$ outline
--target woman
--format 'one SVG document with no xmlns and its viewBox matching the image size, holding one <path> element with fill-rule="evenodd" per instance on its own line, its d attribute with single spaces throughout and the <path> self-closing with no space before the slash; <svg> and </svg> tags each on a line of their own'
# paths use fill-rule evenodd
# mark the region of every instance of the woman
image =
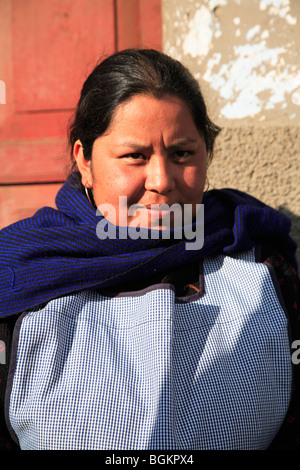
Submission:
<svg viewBox="0 0 300 470">
<path fill-rule="evenodd" d="M 161 53 L 151 50 L 126 50 L 113 55 L 99 64 L 85 81 L 70 132 L 74 170 L 56 197 L 58 210 L 43 208 L 32 217 L 1 231 L 1 340 L 5 341 L 10 359 L 10 369 L 2 372 L 2 386 L 5 391 L 5 426 L 18 448 L 27 449 L 247 449 L 293 448 L 299 443 L 299 418 L 295 410 L 298 371 L 291 361 L 291 342 L 298 339 L 297 307 L 299 287 L 294 256 L 295 246 L 289 237 L 290 222 L 286 217 L 248 195 L 230 189 L 206 191 L 206 174 L 219 128 L 210 121 L 198 84 L 180 63 Z M 205 215 L 203 233 L 202 207 Z"/>
</svg>

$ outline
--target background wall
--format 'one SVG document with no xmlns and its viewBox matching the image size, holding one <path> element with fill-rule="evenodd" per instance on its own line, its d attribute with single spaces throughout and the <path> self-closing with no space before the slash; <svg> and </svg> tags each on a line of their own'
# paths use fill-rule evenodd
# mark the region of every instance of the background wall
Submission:
<svg viewBox="0 0 300 470">
<path fill-rule="evenodd" d="M 248 192 L 290 216 L 292 220 L 292 235 L 298 244 L 298 261 L 300 265 L 300 92 L 300 0 L 162 0 L 163 26 L 163 47 L 165 51 L 188 66 L 201 85 L 212 119 L 223 129 L 217 140 L 214 159 L 209 171 L 210 188 L 233 187 Z"/>
</svg>

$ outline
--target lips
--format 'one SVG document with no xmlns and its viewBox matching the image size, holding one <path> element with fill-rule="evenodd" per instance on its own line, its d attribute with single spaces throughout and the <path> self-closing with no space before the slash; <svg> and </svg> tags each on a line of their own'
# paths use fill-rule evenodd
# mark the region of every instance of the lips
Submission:
<svg viewBox="0 0 300 470">
<path fill-rule="evenodd" d="M 154 227 L 155 223 L 162 227 L 163 226 L 168 226 L 173 225 L 176 220 L 176 225 L 181 226 L 182 224 L 182 207 L 178 204 L 175 208 L 170 206 L 165 203 L 160 205 L 156 203 L 156 204 L 141 205 L 137 205 L 135 209 L 147 222 L 148 226 L 150 225 Z"/>
<path fill-rule="evenodd" d="M 162 209 L 156 208 L 146 207 L 143 209 L 144 208 L 139 208 L 139 210 L 145 210 L 152 217 L 158 218 L 162 218 L 167 216 L 173 212 L 169 209 Z"/>
<path fill-rule="evenodd" d="M 135 205 L 135 206 L 137 209 L 141 208 L 145 208 L 151 210 L 174 210 L 172 206 L 174 205 L 176 208 L 176 206 L 181 207 L 181 204 L 179 203 L 171 203 L 163 202 L 159 203 L 157 202 L 152 202 L 154 203 L 146 204 L 142 204 L 140 203 Z"/>
</svg>

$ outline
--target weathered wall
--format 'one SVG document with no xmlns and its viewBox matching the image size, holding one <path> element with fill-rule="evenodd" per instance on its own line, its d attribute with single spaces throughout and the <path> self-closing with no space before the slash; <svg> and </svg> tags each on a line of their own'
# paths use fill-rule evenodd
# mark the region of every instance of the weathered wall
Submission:
<svg viewBox="0 0 300 470">
<path fill-rule="evenodd" d="M 210 187 L 233 187 L 248 192 L 290 216 L 292 220 L 292 235 L 298 244 L 298 260 L 300 265 L 300 55 L 300 0 L 163 0 L 163 45 L 165 51 L 188 66 L 201 84 L 212 119 L 223 129 L 217 141 L 214 160 L 209 171 Z"/>
</svg>

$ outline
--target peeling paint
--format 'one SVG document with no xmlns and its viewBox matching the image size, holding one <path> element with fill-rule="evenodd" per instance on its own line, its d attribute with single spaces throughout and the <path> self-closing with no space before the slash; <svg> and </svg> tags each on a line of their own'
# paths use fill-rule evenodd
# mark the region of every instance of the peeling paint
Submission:
<svg viewBox="0 0 300 470">
<path fill-rule="evenodd" d="M 295 90 L 292 95 L 292 102 L 296 105 L 300 106 L 300 88 L 296 90 Z"/>
<path fill-rule="evenodd" d="M 183 53 L 197 60 L 199 65 L 206 60 L 205 72 L 202 78 L 207 82 L 211 88 L 219 93 L 219 97 L 228 101 L 220 110 L 220 114 L 227 119 L 240 119 L 250 116 L 254 116 L 266 110 L 273 110 L 277 104 L 284 110 L 287 106 L 287 99 L 296 106 L 300 106 L 300 70 L 292 64 L 291 53 L 295 47 L 294 41 L 279 47 L 270 47 L 267 42 L 272 39 L 272 45 L 276 44 L 277 32 L 274 26 L 274 17 L 293 25 L 297 24 L 297 19 L 290 14 L 290 0 L 256 0 L 256 8 L 270 15 L 269 22 L 269 27 L 262 30 L 261 24 L 255 24 L 242 33 L 241 28 L 241 19 L 238 15 L 232 19 L 235 28 L 235 37 L 239 38 L 240 44 L 231 45 L 231 54 L 227 54 L 227 61 L 223 59 L 224 49 L 218 49 L 214 40 L 219 38 L 222 34 L 220 23 L 215 16 L 215 8 L 219 6 L 227 7 L 227 0 L 203 0 L 201 7 L 197 9 L 188 24 L 188 30 L 182 40 Z"/>
<path fill-rule="evenodd" d="M 210 83 L 211 88 L 219 92 L 220 96 L 229 101 L 221 110 L 221 114 L 228 119 L 238 119 L 258 114 L 264 109 L 274 109 L 276 103 L 285 103 L 287 93 L 292 93 L 300 84 L 300 71 L 295 74 L 289 72 L 287 67 L 283 67 L 281 72 L 277 72 L 274 68 L 267 72 L 267 64 L 276 67 L 280 61 L 280 55 L 285 52 L 285 48 L 265 48 L 264 44 L 247 44 L 234 47 L 235 59 L 227 63 L 222 63 L 220 54 L 215 55 L 208 61 L 206 73 L 203 78 Z M 291 97 L 294 104 L 300 105 L 300 90 L 296 90 Z M 258 98 L 262 92 L 267 92 L 267 98 Z M 221 67 L 214 73 L 213 70 L 221 63 Z"/>
<path fill-rule="evenodd" d="M 209 52 L 212 46 L 213 38 L 219 38 L 222 34 L 219 21 L 215 18 L 214 11 L 218 7 L 227 5 L 227 0 L 206 0 L 206 5 L 203 4 L 196 12 L 192 19 L 188 23 L 188 31 L 183 42 L 183 50 L 185 54 L 189 54 L 193 57 L 205 57 Z"/>
<path fill-rule="evenodd" d="M 227 0 L 208 0 L 208 8 L 212 11 L 216 8 L 220 6 L 226 6 L 228 4 Z"/>
<path fill-rule="evenodd" d="M 206 57 L 212 46 L 212 41 L 214 36 L 219 37 L 221 33 L 219 23 L 214 21 L 214 16 L 211 9 L 203 5 L 197 10 L 193 18 L 189 21 L 188 28 L 189 30 L 183 42 L 183 50 L 185 54 L 189 54 L 193 57 Z"/>
<path fill-rule="evenodd" d="M 248 32 L 247 31 L 246 39 L 249 41 L 253 39 L 260 31 L 261 26 L 259 25 L 255 25 L 254 27 L 250 28 Z"/>
<path fill-rule="evenodd" d="M 285 18 L 285 19 L 289 25 L 294 25 L 298 22 L 296 17 L 292 17 L 289 13 L 290 9 L 290 1 L 288 0 L 260 0 L 259 6 L 260 10 L 264 11 L 267 10 L 270 15 L 276 15 L 280 17 L 281 18 Z"/>
</svg>

